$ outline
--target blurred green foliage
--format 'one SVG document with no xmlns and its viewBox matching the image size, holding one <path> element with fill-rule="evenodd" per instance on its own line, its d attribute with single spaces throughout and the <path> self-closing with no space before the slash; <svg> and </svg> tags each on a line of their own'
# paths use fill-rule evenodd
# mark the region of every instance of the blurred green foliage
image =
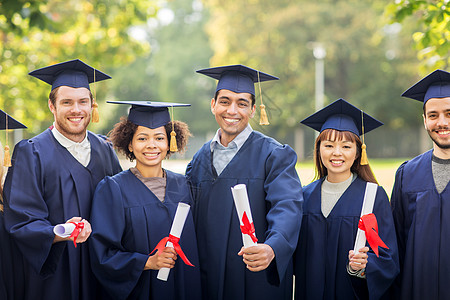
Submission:
<svg viewBox="0 0 450 300">
<path fill-rule="evenodd" d="M 315 111 L 315 59 L 313 55 L 313 47 L 319 44 L 326 50 L 325 65 L 325 105 L 339 98 L 344 98 L 387 124 L 367 137 L 367 143 L 385 149 L 376 151 L 371 147 L 371 156 L 383 156 L 410 155 L 405 152 L 417 146 L 417 132 L 421 127 L 421 103 L 402 99 L 399 95 L 419 78 L 424 69 L 449 66 L 448 43 L 449 16 L 445 1 L 398 1 L 388 4 L 382 0 L 324 0 L 320 1 L 298 0 L 86 0 L 0 0 L 0 107 L 29 127 L 23 137 L 30 137 L 40 132 L 52 123 L 53 117 L 46 106 L 50 86 L 26 74 L 32 70 L 77 57 L 110 75 L 113 79 L 96 84 L 94 88 L 100 108 L 100 124 L 89 125 L 91 130 L 106 134 L 126 111 L 127 107 L 105 104 L 105 100 L 148 100 L 192 103 L 192 108 L 174 109 L 175 118 L 187 122 L 195 136 L 201 139 L 210 136 L 218 127 L 210 111 L 210 103 L 217 81 L 194 72 L 198 69 L 227 64 L 243 64 L 280 77 L 279 81 L 261 83 L 262 95 L 272 125 L 263 127 L 253 120 L 251 126 L 292 146 L 300 120 Z M 305 128 L 305 140 L 314 134 Z M 261 102 L 257 91 L 257 105 Z M 259 119 L 259 110 L 254 120 Z"/>
<path fill-rule="evenodd" d="M 101 0 L 83 1 L 71 0 L 27 1 L 1 0 L 0 8 L 0 107 L 28 126 L 26 136 L 32 136 L 51 124 L 54 119 L 47 106 L 48 95 L 51 90 L 48 85 L 27 75 L 32 70 L 63 61 L 78 58 L 108 74 L 115 66 L 134 61 L 137 56 L 150 52 L 149 42 L 134 40 L 128 33 L 130 27 L 144 23 L 156 15 L 158 8 L 156 1 L 140 0 L 117 1 Z M 90 88 L 95 92 L 99 102 L 109 94 L 109 82 L 102 83 Z"/>
<path fill-rule="evenodd" d="M 415 51 L 411 48 L 411 25 L 407 21 L 404 25 L 390 26 L 383 14 L 387 2 L 382 0 L 366 1 L 357 0 L 333 1 L 248 0 L 243 2 L 238 0 L 204 0 L 205 4 L 210 11 L 211 17 L 207 27 L 214 53 L 211 64 L 216 65 L 238 63 L 243 63 L 263 71 L 280 77 L 280 81 L 263 83 L 262 88 L 267 97 L 264 103 L 268 109 L 271 126 L 262 128 L 254 121 L 255 127 L 292 144 L 292 137 L 301 120 L 315 111 L 315 60 L 313 54 L 314 45 L 319 44 L 326 50 L 325 65 L 325 105 L 339 98 L 344 98 L 387 124 L 383 130 L 394 130 L 406 127 L 418 128 L 420 124 L 420 111 L 415 103 L 401 99 L 400 95 L 416 78 L 418 64 Z"/>
<path fill-rule="evenodd" d="M 386 6 L 386 14 L 390 19 L 391 23 L 396 22 L 403 23 L 408 19 L 413 19 L 417 24 L 419 28 L 413 34 L 413 38 L 417 52 L 418 50 L 418 58 L 423 62 L 421 69 L 421 73 L 427 73 L 437 68 L 445 69 L 449 67 L 450 63 L 450 8 L 448 0 L 399 0 Z"/>
<path fill-rule="evenodd" d="M 148 26 L 141 26 L 139 29 L 143 38 L 149 41 L 152 51 L 147 54 L 137 58 L 134 62 L 115 69 L 112 73 L 113 78 L 113 91 L 115 99 L 126 100 L 145 100 L 190 103 L 192 107 L 174 109 L 174 118 L 188 123 L 191 130 L 195 135 L 202 135 L 207 131 L 215 130 L 216 124 L 209 109 L 209 105 L 212 95 L 209 88 L 213 86 L 213 81 L 209 81 L 194 72 L 195 70 L 209 66 L 209 60 L 213 53 L 209 45 L 208 37 L 203 28 L 208 19 L 208 12 L 203 10 L 203 6 L 200 1 L 192 0 L 171 0 L 162 5 L 157 18 Z M 103 124 L 102 132 L 107 132 L 120 117 L 126 115 L 128 107 L 119 107 L 110 115 L 109 122 Z M 204 80 L 208 84 L 205 89 Z"/>
</svg>

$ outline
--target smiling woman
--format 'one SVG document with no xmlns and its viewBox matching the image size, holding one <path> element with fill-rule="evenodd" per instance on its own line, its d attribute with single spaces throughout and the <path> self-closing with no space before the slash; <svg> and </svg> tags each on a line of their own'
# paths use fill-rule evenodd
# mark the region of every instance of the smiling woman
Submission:
<svg viewBox="0 0 450 300">
<path fill-rule="evenodd" d="M 176 150 L 185 150 L 190 133 L 187 125 L 179 121 L 171 121 L 168 108 L 176 106 L 189 106 L 185 104 L 154 102 L 131 101 L 111 102 L 132 105 L 128 118 L 121 118 L 110 133 L 110 138 L 117 150 L 125 155 L 131 161 L 136 160 L 136 166 L 111 177 L 106 177 L 98 186 L 94 198 L 91 216 L 93 228 L 91 244 L 91 262 L 96 276 L 113 299 L 155 299 L 165 294 L 165 299 L 200 299 L 200 279 L 199 270 L 177 261 L 177 252 L 171 247 L 167 247 L 153 255 L 149 255 L 160 240 L 169 235 L 170 228 L 179 202 L 191 203 L 191 195 L 185 177 L 162 168 L 162 161 Z M 197 245 L 192 217 L 188 215 L 181 239 L 184 253 L 194 265 L 198 265 Z M 167 283 L 161 284 L 157 278 L 157 271 L 163 268 L 172 268 Z"/>
<path fill-rule="evenodd" d="M 320 132 L 315 142 L 314 157 L 316 168 L 316 180 L 304 188 L 304 207 L 300 236 L 295 256 L 295 272 L 296 278 L 295 299 L 314 299 L 318 296 L 324 299 L 380 299 L 388 290 L 399 270 L 397 247 L 393 221 L 388 198 L 383 188 L 377 186 L 372 213 L 378 221 L 379 236 L 388 246 L 384 248 L 370 249 L 366 247 L 358 248 L 356 253 L 352 250 L 360 220 L 360 215 L 366 199 L 365 193 L 368 182 L 377 183 L 365 156 L 365 146 L 359 136 L 383 125 L 379 121 L 366 114 L 343 99 L 339 99 L 326 107 L 305 119 L 302 123 Z"/>
</svg>

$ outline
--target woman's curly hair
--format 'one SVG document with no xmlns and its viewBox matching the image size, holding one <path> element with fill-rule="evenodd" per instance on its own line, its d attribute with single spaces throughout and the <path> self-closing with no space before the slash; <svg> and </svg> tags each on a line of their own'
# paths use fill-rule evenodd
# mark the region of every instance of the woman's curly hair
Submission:
<svg viewBox="0 0 450 300">
<path fill-rule="evenodd" d="M 133 152 L 129 151 L 129 145 L 132 141 L 134 135 L 138 127 L 139 126 L 131 122 L 125 117 L 121 117 L 120 122 L 116 123 L 113 128 L 108 135 L 114 146 L 119 152 L 123 154 L 131 161 L 132 161 L 136 158 Z M 184 152 L 187 147 L 188 140 L 191 135 L 187 124 L 183 122 L 179 121 L 172 121 L 165 125 L 165 129 L 167 136 L 168 143 L 170 143 L 170 134 L 172 130 L 172 122 L 176 135 L 178 152 Z M 166 156 L 167 158 L 173 153 L 169 149 Z"/>
</svg>

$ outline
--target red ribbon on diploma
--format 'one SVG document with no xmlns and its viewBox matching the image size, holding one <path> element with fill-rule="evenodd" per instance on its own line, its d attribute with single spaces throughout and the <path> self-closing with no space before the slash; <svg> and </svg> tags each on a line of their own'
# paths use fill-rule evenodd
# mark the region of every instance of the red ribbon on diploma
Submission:
<svg viewBox="0 0 450 300">
<path fill-rule="evenodd" d="M 378 227 L 376 218 L 374 214 L 370 212 L 370 214 L 363 215 L 360 219 L 358 226 L 358 228 L 364 231 L 365 231 L 366 238 L 370 246 L 378 258 L 379 254 L 378 247 L 382 247 L 388 249 L 389 249 L 387 245 L 381 239 L 378 234 Z"/>
<path fill-rule="evenodd" d="M 79 234 L 84 227 L 84 223 L 82 222 L 77 222 L 79 223 L 73 222 L 68 222 L 75 225 L 75 228 L 71 234 L 70 237 L 71 239 L 73 236 L 73 242 L 76 249 L 77 245 L 76 240 Z"/>
<path fill-rule="evenodd" d="M 258 240 L 255 235 L 255 228 L 253 223 L 250 223 L 250 222 L 245 211 L 242 218 L 242 221 L 243 225 L 240 225 L 241 232 L 244 234 L 248 234 L 251 237 L 252 241 L 256 243 Z"/>
<path fill-rule="evenodd" d="M 177 237 L 170 234 L 169 236 L 162 239 L 160 241 L 153 250 L 150 254 L 150 255 L 157 250 L 158 251 L 162 251 L 167 243 L 168 241 L 172 243 L 174 248 L 176 252 L 181 258 L 184 262 L 186 264 L 190 266 L 194 266 L 188 259 L 182 250 L 181 247 L 178 242 L 179 242 L 180 238 Z"/>
</svg>

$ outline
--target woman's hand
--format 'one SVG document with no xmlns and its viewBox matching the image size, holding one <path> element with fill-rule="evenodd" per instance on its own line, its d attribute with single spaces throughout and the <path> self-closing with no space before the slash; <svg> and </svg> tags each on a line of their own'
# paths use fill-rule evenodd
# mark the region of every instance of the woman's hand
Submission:
<svg viewBox="0 0 450 300">
<path fill-rule="evenodd" d="M 149 257 L 145 265 L 144 270 L 159 270 L 162 268 L 169 268 L 169 269 L 174 267 L 176 259 L 177 259 L 177 254 L 174 249 L 175 248 L 169 247 L 165 247 L 161 252 L 159 251 Z"/>
</svg>

